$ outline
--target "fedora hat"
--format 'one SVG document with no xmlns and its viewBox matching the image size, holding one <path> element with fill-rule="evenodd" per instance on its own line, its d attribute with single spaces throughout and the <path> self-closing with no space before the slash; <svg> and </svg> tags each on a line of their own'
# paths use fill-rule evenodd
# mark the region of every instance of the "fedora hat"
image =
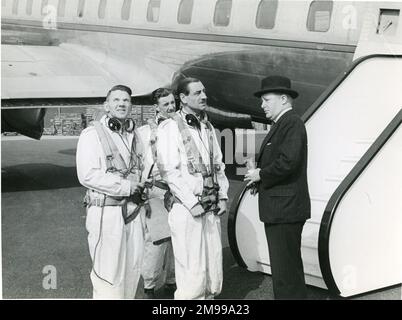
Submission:
<svg viewBox="0 0 402 320">
<path fill-rule="evenodd" d="M 299 94 L 298 93 L 297 91 L 291 89 L 291 81 L 289 78 L 281 76 L 269 76 L 261 80 L 261 89 L 253 94 L 257 97 L 259 98 L 263 95 L 267 93 L 284 93 L 290 95 L 293 99 L 297 98 Z"/>
</svg>

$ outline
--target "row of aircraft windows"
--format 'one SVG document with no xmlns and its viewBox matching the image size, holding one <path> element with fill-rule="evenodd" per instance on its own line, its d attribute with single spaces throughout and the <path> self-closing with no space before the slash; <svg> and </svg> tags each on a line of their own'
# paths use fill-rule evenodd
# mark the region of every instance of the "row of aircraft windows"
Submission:
<svg viewBox="0 0 402 320">
<path fill-rule="evenodd" d="M 316 0 L 311 2 L 307 18 L 306 26 L 308 31 L 325 32 L 329 30 L 333 5 L 333 0 Z M 257 28 L 262 29 L 274 29 L 278 5 L 278 0 L 261 0 L 258 6 L 255 22 Z M 215 26 L 225 27 L 229 25 L 231 16 L 232 6 L 232 0 L 217 0 L 215 7 L 213 21 Z M 177 21 L 180 24 L 190 24 L 192 19 L 194 0 L 181 0 L 178 10 Z M 147 21 L 155 23 L 159 21 L 161 0 L 149 0 L 147 11 Z M 121 20 L 130 20 L 132 0 L 124 0 L 121 10 Z M 107 4 L 107 0 L 99 0 L 98 11 L 98 19 L 104 19 L 106 15 Z M 65 16 L 66 0 L 58 0 L 57 14 L 60 18 Z M 77 17 L 83 17 L 85 6 L 85 0 L 79 0 L 77 8 Z M 32 15 L 33 0 L 26 0 L 26 15 Z M 12 14 L 17 15 L 18 13 L 19 0 L 13 0 Z M 47 14 L 45 9 L 48 4 L 48 0 L 42 0 L 41 7 L 42 15 Z M 4 0 L 1 3 L 5 4 Z"/>
</svg>

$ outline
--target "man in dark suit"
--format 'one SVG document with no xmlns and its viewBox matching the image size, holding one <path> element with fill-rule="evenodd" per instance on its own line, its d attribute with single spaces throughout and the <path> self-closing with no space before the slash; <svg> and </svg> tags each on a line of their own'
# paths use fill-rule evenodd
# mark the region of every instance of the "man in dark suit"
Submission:
<svg viewBox="0 0 402 320">
<path fill-rule="evenodd" d="M 307 295 L 301 253 L 301 235 L 305 221 L 310 218 L 310 201 L 307 180 L 307 136 L 304 123 L 292 109 L 293 99 L 297 98 L 298 93 L 291 89 L 291 79 L 279 76 L 271 76 L 262 80 L 261 90 L 254 94 L 262 100 L 262 106 L 267 118 L 274 123 L 263 142 L 257 160 L 258 165 L 256 169 L 250 169 L 244 177 L 250 186 L 254 184 L 258 188 L 259 200 L 259 212 L 260 220 L 264 222 L 269 251 L 274 293 L 275 299 L 306 299 Z"/>
</svg>

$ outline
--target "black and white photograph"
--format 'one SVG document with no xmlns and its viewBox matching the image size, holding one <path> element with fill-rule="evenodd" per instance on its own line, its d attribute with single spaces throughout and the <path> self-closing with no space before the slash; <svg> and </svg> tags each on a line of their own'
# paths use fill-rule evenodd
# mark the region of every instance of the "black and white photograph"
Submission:
<svg viewBox="0 0 402 320">
<path fill-rule="evenodd" d="M 247 300 L 402 300 L 402 1 L 274 0 L 1 0 L 1 223 L 0 298 L 6 300 L 143 300 L 155 304 L 151 315 L 252 315 Z M 216 300 L 205 308 L 167 307 L 184 300 Z"/>
</svg>

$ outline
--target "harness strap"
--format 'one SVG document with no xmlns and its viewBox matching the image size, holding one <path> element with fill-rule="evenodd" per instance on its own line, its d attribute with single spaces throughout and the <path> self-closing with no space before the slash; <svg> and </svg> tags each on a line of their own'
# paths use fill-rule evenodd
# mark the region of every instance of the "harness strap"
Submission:
<svg viewBox="0 0 402 320">
<path fill-rule="evenodd" d="M 154 184 L 154 186 L 159 188 L 163 190 L 169 190 L 169 187 L 167 183 L 160 181 L 155 181 Z"/>
<path fill-rule="evenodd" d="M 118 150 L 116 145 L 110 135 L 106 132 L 106 128 L 98 121 L 94 121 L 94 126 L 96 130 L 102 147 L 106 156 L 106 161 L 107 171 L 123 170 L 127 170 L 127 166 Z"/>
<path fill-rule="evenodd" d="M 152 121 L 148 121 L 151 131 L 150 138 L 151 149 L 152 153 L 152 157 L 154 162 L 157 162 L 157 150 L 156 146 L 157 134 L 157 125 L 156 123 Z"/>
<path fill-rule="evenodd" d="M 188 170 L 190 174 L 200 173 L 204 176 L 208 176 L 208 170 L 206 166 L 203 162 L 202 157 L 196 145 L 188 127 L 185 124 L 184 120 L 176 113 L 173 118 L 177 124 L 182 137 L 183 142 L 185 149 L 188 161 Z"/>
<path fill-rule="evenodd" d="M 128 168 L 122 156 L 112 138 L 105 127 L 98 121 L 94 121 L 94 125 L 100 142 L 105 155 L 106 155 L 106 172 L 113 172 L 118 171 L 124 175 L 125 173 L 129 173 L 128 171 L 132 169 L 130 159 L 130 164 Z M 102 207 L 107 206 L 117 206 L 121 207 L 123 217 L 126 224 L 132 221 L 138 214 L 143 205 L 138 205 L 130 215 L 128 215 L 128 197 L 114 197 L 94 191 L 88 189 L 84 199 L 84 203 L 87 207 L 96 206 Z M 139 170 L 143 170 L 140 158 L 137 158 Z M 135 153 L 135 140 L 132 143 L 131 153 Z M 138 134 L 134 131 L 134 138 Z M 102 194 L 102 198 L 98 196 Z"/>
<path fill-rule="evenodd" d="M 88 207 L 95 206 L 103 207 L 106 206 L 124 206 L 127 202 L 127 200 L 125 199 L 119 200 L 109 197 L 105 197 L 101 198 L 91 198 L 87 204 Z"/>
<path fill-rule="evenodd" d="M 215 182 L 217 182 L 216 173 L 217 169 L 214 165 L 214 148 L 213 129 L 211 124 L 208 120 L 206 123 L 206 125 L 208 129 L 209 144 L 210 168 L 213 181 L 215 178 Z"/>
</svg>

